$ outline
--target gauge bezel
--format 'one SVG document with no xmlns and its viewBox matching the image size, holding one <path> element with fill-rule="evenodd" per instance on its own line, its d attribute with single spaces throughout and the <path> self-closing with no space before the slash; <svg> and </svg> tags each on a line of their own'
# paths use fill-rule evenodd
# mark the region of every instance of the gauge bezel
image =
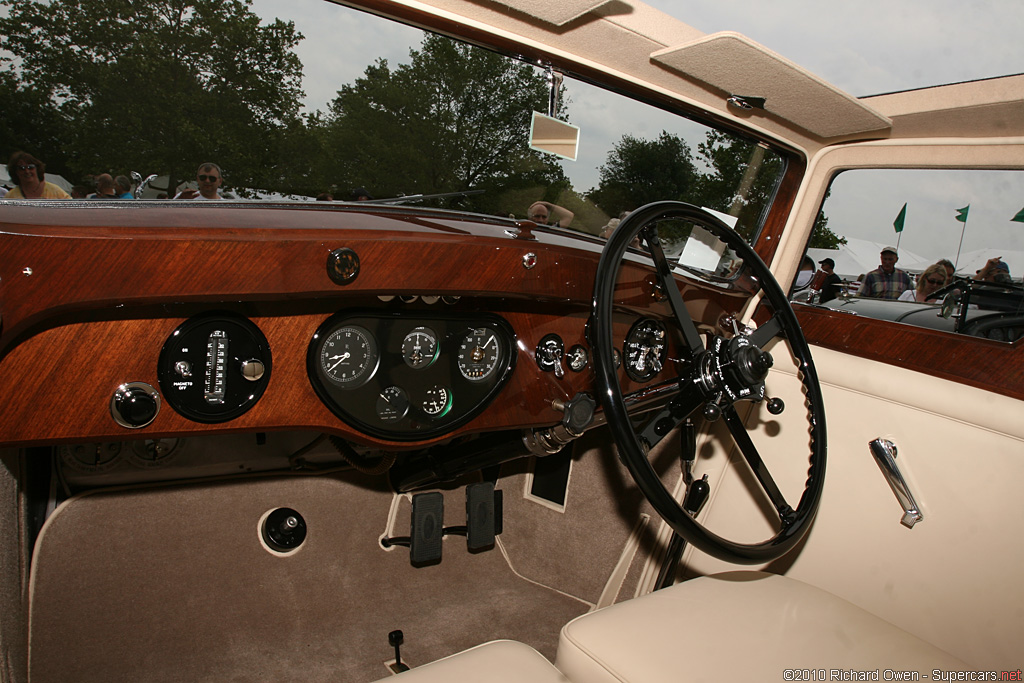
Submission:
<svg viewBox="0 0 1024 683">
<path fill-rule="evenodd" d="M 667 347 L 668 339 L 666 326 L 657 319 L 644 317 L 638 320 L 631 326 L 623 342 L 622 362 L 628 376 L 633 380 L 639 382 L 648 382 L 659 374 L 664 368 L 667 361 Z M 641 373 L 634 368 L 629 349 L 631 344 L 639 343 L 638 336 L 643 333 L 643 328 L 653 326 L 662 331 L 662 339 L 658 356 L 662 369 L 649 369 Z"/>
<path fill-rule="evenodd" d="M 490 376 L 500 367 L 503 359 L 502 346 L 498 340 L 501 333 L 493 329 L 487 325 L 482 325 L 468 329 L 464 334 L 458 344 L 455 358 L 456 366 L 459 371 L 460 375 L 468 381 L 477 383 L 487 381 Z M 467 340 L 471 340 L 481 330 L 487 330 L 493 333 L 496 342 L 495 355 L 493 363 L 485 373 L 478 377 L 471 377 L 466 372 L 462 355 Z"/>
<path fill-rule="evenodd" d="M 334 384 L 344 389 L 352 390 L 364 385 L 371 380 L 379 365 L 380 357 L 379 345 L 372 332 L 359 325 L 345 325 L 332 330 L 324 339 L 319 348 L 318 358 L 325 377 Z M 366 344 L 365 362 L 361 364 L 362 368 L 353 376 L 348 379 L 343 379 L 335 375 L 330 369 L 325 367 L 327 362 L 323 357 L 325 347 L 333 338 L 346 332 L 350 332 L 363 339 Z"/>
<path fill-rule="evenodd" d="M 211 312 L 189 318 L 173 330 L 162 347 L 158 362 L 158 380 L 164 400 L 178 413 L 192 421 L 209 424 L 223 423 L 239 417 L 253 407 L 264 394 L 272 374 L 272 356 L 269 344 L 263 332 L 248 318 L 232 312 Z M 203 399 L 204 370 L 206 343 L 212 330 L 219 328 L 227 331 L 230 361 L 226 366 L 226 391 L 221 404 L 210 404 Z M 259 360 L 264 366 L 263 374 L 254 381 L 242 377 L 241 363 L 247 360 Z M 194 376 L 184 377 L 175 369 L 184 360 L 192 369 Z"/>
<path fill-rule="evenodd" d="M 511 376 L 515 365 L 516 336 L 510 324 L 501 317 L 491 314 L 466 314 L 445 312 L 352 310 L 337 313 L 327 318 L 316 330 L 307 349 L 307 373 L 313 389 L 327 408 L 350 427 L 370 436 L 395 441 L 417 441 L 444 435 L 472 420 L 490 404 Z M 338 329 L 352 326 L 362 327 L 375 339 L 379 356 L 376 372 L 358 387 L 342 388 L 325 377 L 319 359 L 324 340 Z M 494 332 L 499 351 L 495 369 L 479 380 L 465 378 L 458 366 L 459 347 L 470 331 L 486 327 Z M 406 360 L 403 345 L 411 332 L 424 327 L 434 332 L 437 342 L 437 354 L 427 366 L 413 367 Z M 408 394 L 410 405 L 401 418 L 381 418 L 377 411 L 377 403 L 382 391 L 395 386 Z M 436 415 L 429 415 L 423 408 L 424 392 L 435 386 L 444 386 L 449 393 L 451 405 Z"/>
</svg>

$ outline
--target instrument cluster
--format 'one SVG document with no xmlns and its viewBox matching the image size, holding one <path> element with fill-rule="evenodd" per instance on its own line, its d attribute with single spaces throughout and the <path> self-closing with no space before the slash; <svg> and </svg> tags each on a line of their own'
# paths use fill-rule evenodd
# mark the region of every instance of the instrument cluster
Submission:
<svg viewBox="0 0 1024 683">
<path fill-rule="evenodd" d="M 443 434 L 469 421 L 483 410 L 510 376 L 514 362 L 514 332 L 507 322 L 498 316 L 449 314 L 428 316 L 399 313 L 343 312 L 330 317 L 316 331 L 307 352 L 307 370 L 314 389 L 326 406 L 346 423 L 368 434 L 394 440 L 416 440 Z"/>
</svg>

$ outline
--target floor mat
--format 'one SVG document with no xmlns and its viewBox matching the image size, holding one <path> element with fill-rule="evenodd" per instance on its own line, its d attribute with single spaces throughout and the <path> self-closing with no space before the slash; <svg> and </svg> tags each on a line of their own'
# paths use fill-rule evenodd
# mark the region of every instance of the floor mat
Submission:
<svg viewBox="0 0 1024 683">
<path fill-rule="evenodd" d="M 560 625 L 588 609 L 587 604 L 514 576 L 498 550 L 470 555 L 459 537 L 447 537 L 441 564 L 417 569 L 410 566 L 407 548 L 385 551 L 377 544 L 393 497 L 375 480 L 367 478 L 284 477 L 101 493 L 74 498 L 51 517 L 36 547 L 30 591 L 30 677 L 32 682 L 73 681 L 367 681 L 387 675 L 384 662 L 394 657 L 386 636 L 392 629 L 404 630 L 403 659 L 416 666 L 496 637 L 520 640 L 553 657 Z M 259 518 L 278 506 L 294 508 L 303 516 L 309 532 L 304 545 L 291 555 L 274 555 L 259 542 Z"/>
</svg>

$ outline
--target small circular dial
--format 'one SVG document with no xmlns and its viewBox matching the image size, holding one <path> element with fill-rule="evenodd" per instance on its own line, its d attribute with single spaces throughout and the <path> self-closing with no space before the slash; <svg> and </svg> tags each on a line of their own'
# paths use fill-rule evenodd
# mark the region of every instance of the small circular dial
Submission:
<svg viewBox="0 0 1024 683">
<path fill-rule="evenodd" d="M 581 345 L 574 345 L 569 351 L 567 356 L 569 368 L 575 372 L 580 372 L 586 368 L 589 362 L 589 355 L 586 349 Z"/>
<path fill-rule="evenodd" d="M 408 412 L 410 404 L 409 396 L 405 390 L 397 386 L 389 386 L 381 391 L 376 402 L 376 409 L 377 417 L 383 422 L 395 422 L 405 417 Z"/>
<path fill-rule="evenodd" d="M 406 364 L 415 369 L 422 369 L 431 365 L 438 357 L 439 346 L 436 333 L 428 327 L 417 327 L 406 335 L 402 344 L 402 355 Z"/>
<path fill-rule="evenodd" d="M 324 341 L 320 351 L 320 367 L 325 376 L 332 382 L 344 388 L 356 388 L 364 384 L 373 376 L 379 361 L 379 353 L 372 334 L 364 328 L 349 324 L 330 333 Z"/>
<path fill-rule="evenodd" d="M 460 344 L 457 356 L 457 365 L 462 376 L 471 381 L 479 381 L 488 377 L 498 366 L 501 354 L 499 345 L 495 331 L 487 327 L 468 330 Z"/>
<path fill-rule="evenodd" d="M 424 397 L 421 403 L 421 407 L 424 413 L 431 417 L 436 418 L 444 415 L 452 408 L 452 395 L 450 390 L 445 387 L 439 385 L 435 385 L 424 392 Z"/>
<path fill-rule="evenodd" d="M 633 379 L 639 381 L 648 381 L 661 371 L 664 365 L 667 351 L 664 326 L 660 322 L 650 319 L 645 319 L 637 322 L 630 330 L 626 338 L 624 346 L 625 362 L 627 374 Z"/>
</svg>

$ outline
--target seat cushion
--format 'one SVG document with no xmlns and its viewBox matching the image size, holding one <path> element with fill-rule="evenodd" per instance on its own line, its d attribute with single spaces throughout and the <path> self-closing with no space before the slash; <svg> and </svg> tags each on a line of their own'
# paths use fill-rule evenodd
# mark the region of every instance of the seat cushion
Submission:
<svg viewBox="0 0 1024 683">
<path fill-rule="evenodd" d="M 864 680 L 855 676 L 834 678 L 832 672 L 864 671 L 879 672 L 878 680 L 885 680 L 885 671 L 920 671 L 922 679 L 934 669 L 967 670 L 965 663 L 888 622 L 832 594 L 799 581 L 770 573 L 743 571 L 698 578 L 576 618 L 562 629 L 555 665 L 571 680 L 590 683 L 615 682 L 763 681 L 774 680 Z M 800 673 L 786 675 L 786 670 L 800 670 L 817 676 L 800 678 Z"/>
<path fill-rule="evenodd" d="M 541 654 L 527 645 L 516 641 L 500 640 L 486 643 L 425 665 L 419 666 L 401 674 L 397 678 L 389 677 L 377 682 L 414 683 L 468 682 L 479 683 L 569 683 L 567 679 Z"/>
</svg>

